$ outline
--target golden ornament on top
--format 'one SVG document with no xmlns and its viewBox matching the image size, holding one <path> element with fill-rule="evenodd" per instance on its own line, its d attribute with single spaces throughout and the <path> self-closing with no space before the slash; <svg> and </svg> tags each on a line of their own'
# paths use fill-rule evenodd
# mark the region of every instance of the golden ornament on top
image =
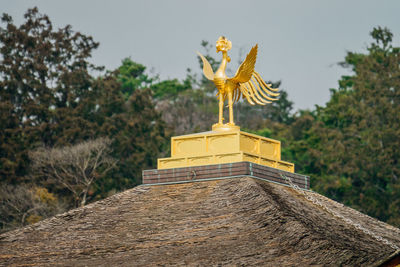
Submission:
<svg viewBox="0 0 400 267">
<path fill-rule="evenodd" d="M 276 101 L 279 95 L 277 88 L 272 88 L 270 84 L 265 83 L 259 74 L 254 70 L 257 54 L 258 45 L 256 44 L 250 51 L 246 58 L 239 67 L 234 77 L 228 78 L 225 72 L 227 63 L 230 62 L 230 58 L 226 53 L 232 48 L 232 43 L 222 35 L 217 41 L 216 44 L 217 53 L 222 51 L 222 60 L 218 70 L 214 73 L 210 64 L 204 56 L 198 52 L 197 53 L 203 61 L 203 72 L 206 78 L 213 81 L 218 90 L 219 106 L 219 118 L 218 123 L 213 125 L 213 130 L 226 130 L 239 129 L 239 127 L 235 126 L 233 115 L 233 103 L 239 101 L 240 97 L 245 98 L 252 105 L 258 104 L 263 105 Z M 229 121 L 227 124 L 223 124 L 223 107 L 226 97 L 228 97 L 229 115 Z"/>
</svg>

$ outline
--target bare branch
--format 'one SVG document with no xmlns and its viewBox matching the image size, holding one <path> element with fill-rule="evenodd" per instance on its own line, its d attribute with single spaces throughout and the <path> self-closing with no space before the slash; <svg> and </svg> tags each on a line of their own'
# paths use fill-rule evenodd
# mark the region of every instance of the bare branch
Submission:
<svg viewBox="0 0 400 267">
<path fill-rule="evenodd" d="M 30 157 L 32 162 L 32 170 L 36 175 L 53 180 L 59 183 L 71 192 L 76 198 L 80 200 L 80 205 L 85 205 L 88 192 L 94 181 L 100 176 L 99 172 L 102 176 L 115 166 L 117 161 L 109 156 L 110 152 L 111 139 L 105 138 L 98 138 L 98 139 L 86 141 L 73 146 L 69 146 L 60 148 L 40 148 L 30 153 Z"/>
</svg>

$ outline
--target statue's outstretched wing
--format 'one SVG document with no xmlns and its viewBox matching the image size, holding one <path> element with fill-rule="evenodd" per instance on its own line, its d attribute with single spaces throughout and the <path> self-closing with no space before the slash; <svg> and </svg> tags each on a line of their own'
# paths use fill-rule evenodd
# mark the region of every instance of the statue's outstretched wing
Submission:
<svg viewBox="0 0 400 267">
<path fill-rule="evenodd" d="M 253 73 L 256 61 L 258 45 L 256 44 L 250 51 L 246 58 L 239 67 L 234 77 L 229 79 L 227 79 L 234 83 L 244 83 L 249 81 Z"/>
<path fill-rule="evenodd" d="M 204 56 L 199 52 L 196 53 L 200 56 L 201 60 L 202 58 L 203 66 L 203 72 L 206 78 L 210 80 L 214 80 L 214 73 L 210 64 Z"/>
<path fill-rule="evenodd" d="M 233 92 L 234 94 L 233 99 L 236 103 L 240 98 L 240 96 L 247 99 L 248 102 L 252 105 L 258 104 L 263 105 L 270 103 L 279 99 L 273 97 L 279 96 L 278 89 L 276 88 L 272 88 L 270 84 L 266 84 L 260 76 L 254 69 L 255 64 L 257 55 L 258 46 L 256 44 L 251 50 L 237 71 L 234 77 L 228 80 L 238 85 Z"/>
</svg>

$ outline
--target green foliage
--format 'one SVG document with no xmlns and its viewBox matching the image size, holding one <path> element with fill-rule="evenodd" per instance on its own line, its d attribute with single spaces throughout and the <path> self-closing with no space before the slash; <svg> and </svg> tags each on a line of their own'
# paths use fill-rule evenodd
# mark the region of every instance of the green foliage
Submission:
<svg viewBox="0 0 400 267">
<path fill-rule="evenodd" d="M 133 61 L 129 58 L 122 59 L 122 65 L 118 69 L 118 80 L 121 84 L 121 90 L 124 95 L 126 100 L 131 96 L 136 89 L 141 89 L 146 88 L 154 81 L 145 74 L 146 67 L 140 64 Z"/>
<path fill-rule="evenodd" d="M 98 47 L 98 43 L 94 42 L 92 38 L 73 31 L 69 25 L 54 32 L 50 21 L 47 16 L 39 14 L 35 8 L 28 10 L 25 15 L 26 21 L 19 27 L 14 25 L 10 16 L 3 14 L 2 21 L 6 26 L 0 28 L 0 51 L 1 55 L 0 74 L 0 108 L 1 112 L 0 127 L 0 144 L 2 145 L 0 157 L 0 175 L 3 181 L 10 183 L 18 182 L 26 173 L 28 161 L 26 151 L 38 144 L 43 143 L 50 146 L 62 143 L 69 143 L 81 138 L 91 137 L 95 131 L 93 124 L 89 120 L 96 108 L 95 100 L 99 93 L 91 87 L 93 79 L 88 72 L 102 69 L 90 64 L 87 60 L 91 55 L 92 50 Z"/>
<path fill-rule="evenodd" d="M 290 124 L 292 122 L 293 118 L 292 114 L 293 108 L 293 103 L 292 101 L 288 99 L 288 93 L 284 90 L 280 90 L 280 92 L 279 101 L 272 102 L 269 106 L 267 106 L 265 110 L 265 114 L 266 118 L 270 119 L 270 120 L 286 124 Z M 278 86 L 279 88 L 280 82 L 279 81 L 279 83 L 275 83 L 277 88 Z"/>
<path fill-rule="evenodd" d="M 340 176 L 349 177 L 352 186 L 346 193 L 345 201 L 375 217 L 400 225 L 400 203 L 398 197 L 400 193 L 400 188 L 398 178 L 400 174 L 399 152 L 400 142 L 400 53 L 398 49 L 392 47 L 391 42 L 392 35 L 387 29 L 375 28 L 371 34 L 375 41 L 368 49 L 369 54 L 362 56 L 349 53 L 346 57 L 346 61 L 354 71 L 355 75 L 344 78 L 351 81 L 351 86 L 344 87 L 343 92 L 334 92 L 333 99 L 321 113 L 325 120 L 331 121 L 336 125 L 340 134 L 336 141 L 329 141 L 335 146 L 343 144 L 343 154 L 339 155 L 337 150 L 327 159 L 336 162 L 334 171 Z M 341 160 L 335 161 L 335 156 Z"/>
<path fill-rule="evenodd" d="M 153 85 L 150 87 L 153 92 L 153 97 L 157 100 L 170 99 L 174 99 L 178 98 L 180 94 L 181 94 L 185 91 L 191 89 L 191 83 L 189 79 L 184 80 L 183 83 L 179 82 L 176 78 L 172 80 L 168 80 L 162 81 Z"/>
<path fill-rule="evenodd" d="M 106 176 L 100 177 L 88 193 L 92 199 L 98 199 L 114 192 L 134 186 L 141 182 L 141 171 L 145 168 L 155 168 L 158 155 L 164 149 L 168 139 L 163 122 L 153 103 L 151 91 L 144 88 L 152 81 L 144 74 L 145 68 L 141 65 L 133 62 L 129 59 L 125 59 L 122 66 L 116 71 L 107 73 L 95 79 L 91 74 L 104 68 L 89 64 L 90 53 L 99 46 L 91 37 L 72 31 L 70 25 L 55 31 L 47 15 L 40 14 L 36 8 L 27 10 L 24 21 L 19 27 L 14 25 L 11 16 L 3 15 L 0 30 L 0 178 L 1 187 L 7 184 L 38 183 L 60 198 L 69 201 L 69 191 L 39 179 L 31 179 L 34 175 L 29 168 L 29 151 L 41 146 L 54 148 L 73 145 L 83 141 L 107 136 L 112 139 L 112 156 L 119 160 L 117 166 Z M 20 190 L 24 199 L 29 198 L 25 190 Z M 32 222 L 40 217 L 32 217 Z M 67 203 L 70 208 L 74 203 Z"/>
<path fill-rule="evenodd" d="M 389 30 L 378 27 L 371 32 L 374 41 L 368 48 L 368 52 L 364 54 L 349 52 L 341 66 L 352 69 L 353 75 L 343 76 L 339 83 L 339 89 L 331 89 L 331 100 L 324 106 L 319 106 L 313 111 L 301 111 L 293 116 L 289 115 L 287 120 L 280 120 L 269 118 L 265 124 L 259 124 L 255 133 L 282 141 L 282 159 L 296 163 L 296 172 L 310 175 L 312 188 L 325 195 L 379 219 L 400 227 L 400 184 L 399 180 L 400 172 L 400 149 L 400 74 L 400 48 L 392 46 L 392 35 Z"/>
<path fill-rule="evenodd" d="M 208 131 L 217 118 L 218 109 L 217 100 L 215 95 L 216 91 L 214 84 L 202 76 L 199 78 L 188 69 L 187 78 L 181 82 L 175 79 L 162 81 L 151 86 L 156 104 L 156 109 L 162 114 L 162 118 L 166 123 L 174 134 L 178 135 L 204 131 Z M 205 40 L 201 43 L 206 52 L 206 56 L 216 69 L 219 63 L 208 54 L 211 47 Z M 199 59 L 199 67 L 202 63 L 200 57 Z"/>
<path fill-rule="evenodd" d="M 352 69 L 354 74 L 350 76 L 344 76 L 339 82 L 339 90 L 332 90 L 331 100 L 323 107 L 318 107 L 314 117 L 298 116 L 292 125 L 294 131 L 291 138 L 290 148 L 295 155 L 292 160 L 297 163 L 298 171 L 312 175 L 314 189 L 330 197 L 352 206 L 368 214 L 398 226 L 400 222 L 400 204 L 399 200 L 400 190 L 399 180 L 400 170 L 399 157 L 400 137 L 400 53 L 398 48 L 392 47 L 391 41 L 392 35 L 387 29 L 375 28 L 371 34 L 375 42 L 368 46 L 368 54 L 348 53 L 342 65 Z"/>
<path fill-rule="evenodd" d="M 109 179 L 98 184 L 106 189 L 101 192 L 107 192 L 112 188 L 120 190 L 134 186 L 141 183 L 142 170 L 147 169 L 156 168 L 156 161 L 160 154 L 165 148 L 168 141 L 169 137 L 165 129 L 165 125 L 161 118 L 160 114 L 155 110 L 151 95 L 149 88 L 144 90 L 136 90 L 126 103 L 120 103 L 123 107 L 121 111 L 106 119 L 105 123 L 100 127 L 103 134 L 108 136 L 114 140 L 113 147 L 113 157 L 119 160 L 116 170 L 112 171 Z"/>
</svg>

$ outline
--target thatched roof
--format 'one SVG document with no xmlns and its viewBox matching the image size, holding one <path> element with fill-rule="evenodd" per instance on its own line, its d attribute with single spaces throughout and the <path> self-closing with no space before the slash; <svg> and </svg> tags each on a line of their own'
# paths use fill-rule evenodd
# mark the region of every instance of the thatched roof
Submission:
<svg viewBox="0 0 400 267">
<path fill-rule="evenodd" d="M 349 265 L 379 265 L 391 258 L 399 258 L 400 252 L 347 223 L 309 201 L 292 188 L 250 178 L 242 178 L 169 185 L 140 186 L 81 208 L 70 211 L 27 227 L 0 234 L 0 264 L 16 266 L 38 265 L 99 266 L 161 266 L 168 265 L 195 266 L 219 266 L 223 265 L 266 266 Z M 313 192 L 313 196 L 329 208 L 396 245 L 400 247 L 400 230 L 356 211 Z"/>
</svg>

